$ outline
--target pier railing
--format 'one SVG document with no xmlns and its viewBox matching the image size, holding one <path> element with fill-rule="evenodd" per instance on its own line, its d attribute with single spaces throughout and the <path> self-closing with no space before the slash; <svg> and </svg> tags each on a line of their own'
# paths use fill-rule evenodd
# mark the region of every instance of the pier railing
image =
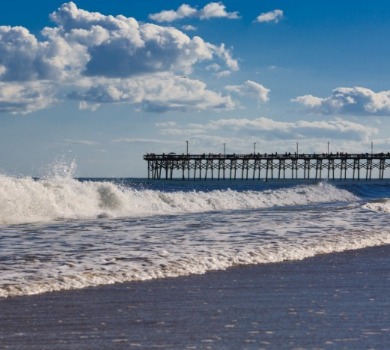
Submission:
<svg viewBox="0 0 390 350">
<path fill-rule="evenodd" d="M 215 154 L 211 153 L 197 154 L 183 154 L 179 155 L 174 153 L 164 154 L 158 154 L 150 153 L 143 156 L 148 165 L 148 179 L 184 179 L 249 180 L 292 179 L 358 179 L 370 180 L 374 178 L 383 180 L 390 166 L 390 153 L 375 153 L 351 154 L 343 152 L 338 153 L 320 154 L 275 153 L 267 154 L 254 153 L 250 154 Z"/>
</svg>

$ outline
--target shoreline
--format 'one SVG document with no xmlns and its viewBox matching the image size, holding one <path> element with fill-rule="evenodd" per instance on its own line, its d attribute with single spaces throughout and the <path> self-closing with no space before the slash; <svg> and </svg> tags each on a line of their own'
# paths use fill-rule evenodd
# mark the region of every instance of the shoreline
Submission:
<svg viewBox="0 0 390 350">
<path fill-rule="evenodd" d="M 0 299 L 0 343 L 4 349 L 67 349 L 86 348 L 101 349 L 114 348 L 215 349 L 322 348 L 326 349 L 355 348 L 385 348 L 390 342 L 390 298 L 388 294 L 390 286 L 390 245 L 318 256 L 298 261 L 236 267 L 223 271 L 215 271 L 200 275 L 100 286 L 77 290 L 54 292 L 37 295 Z"/>
</svg>

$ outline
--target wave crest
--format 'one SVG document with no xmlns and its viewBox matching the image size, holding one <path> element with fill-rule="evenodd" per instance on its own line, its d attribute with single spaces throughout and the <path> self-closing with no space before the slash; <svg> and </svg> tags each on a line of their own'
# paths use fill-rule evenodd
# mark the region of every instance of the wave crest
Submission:
<svg viewBox="0 0 390 350">
<path fill-rule="evenodd" d="M 306 205 L 314 203 L 348 201 L 354 201 L 359 199 L 348 191 L 339 189 L 326 183 L 322 183 L 315 185 L 307 185 L 275 190 L 257 191 L 214 190 L 209 192 L 197 191 L 187 192 L 183 191 L 171 192 L 165 192 L 153 190 L 139 190 L 129 187 L 122 186 L 108 181 L 81 181 L 66 177 L 56 177 L 48 179 L 35 180 L 31 178 L 17 178 L 0 175 L 0 224 L 4 225 L 37 222 L 48 222 L 63 219 L 92 219 L 102 217 L 118 217 L 191 213 L 213 211 L 255 209 L 279 206 Z"/>
<path fill-rule="evenodd" d="M 370 202 L 363 205 L 363 208 L 373 211 L 377 212 L 390 213 L 390 199 L 385 199 L 383 200 Z"/>
</svg>

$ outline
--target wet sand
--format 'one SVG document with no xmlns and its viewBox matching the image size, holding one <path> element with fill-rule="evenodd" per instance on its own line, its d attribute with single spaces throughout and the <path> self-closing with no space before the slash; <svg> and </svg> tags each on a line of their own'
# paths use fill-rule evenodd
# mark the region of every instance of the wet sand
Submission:
<svg viewBox="0 0 390 350">
<path fill-rule="evenodd" d="M 7 349 L 252 349 L 369 349 L 387 349 L 390 345 L 390 245 L 356 251 L 321 256 L 301 261 L 233 268 L 226 271 L 212 272 L 205 275 L 112 285 L 73 291 L 58 292 L 41 295 L 0 299 L 0 349 Z"/>
</svg>

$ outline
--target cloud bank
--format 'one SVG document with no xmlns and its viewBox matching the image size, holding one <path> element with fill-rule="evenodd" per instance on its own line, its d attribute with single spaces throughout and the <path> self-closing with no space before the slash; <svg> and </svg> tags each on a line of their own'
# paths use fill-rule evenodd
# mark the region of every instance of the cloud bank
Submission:
<svg viewBox="0 0 390 350">
<path fill-rule="evenodd" d="M 367 142 L 380 130 L 376 128 L 338 118 L 328 121 L 312 121 L 300 120 L 291 122 L 279 121 L 263 117 L 252 119 L 243 118 L 241 119 L 224 119 L 214 120 L 204 124 L 192 124 L 181 128 L 174 124 L 165 123 L 160 125 L 162 135 L 184 135 L 187 131 L 189 136 L 204 135 L 212 135 L 214 131 L 218 131 L 219 137 L 224 136 L 238 136 L 244 139 L 247 137 L 255 137 L 259 139 L 276 140 L 293 140 L 302 139 L 315 141 L 319 138 L 323 139 L 356 140 Z"/>
<path fill-rule="evenodd" d="M 339 87 L 341 88 L 334 89 L 329 97 L 322 98 L 311 95 L 300 96 L 292 100 L 292 101 L 303 105 L 308 112 L 327 115 L 333 114 L 344 115 L 373 115 L 390 116 L 390 91 L 385 91 L 375 92 L 367 88 L 361 87 L 345 88 L 347 87 Z"/>
<path fill-rule="evenodd" d="M 140 23 L 135 19 L 122 16 L 109 16 L 80 9 L 72 1 L 64 4 L 50 16 L 55 26 L 43 28 L 40 40 L 23 27 L 0 26 L 0 112 L 17 113 L 29 113 L 45 108 L 59 101 L 60 97 L 79 100 L 81 108 L 95 109 L 102 103 L 133 103 L 137 108 L 158 112 L 172 110 L 232 109 L 235 105 L 230 97 L 208 89 L 205 83 L 188 77 L 196 66 L 206 62 L 217 65 L 222 72 L 239 70 L 238 62 L 224 45 L 215 45 L 204 40 L 198 36 L 190 37 L 178 29 L 147 23 Z M 211 3 L 199 11 L 200 18 L 208 18 L 220 16 L 232 17 L 221 3 Z"/>
<path fill-rule="evenodd" d="M 172 22 L 183 19 L 188 18 L 195 18 L 203 20 L 206 20 L 214 18 L 219 18 L 236 19 L 240 18 L 238 12 L 227 12 L 226 7 L 223 3 L 219 2 L 213 2 L 206 5 L 201 9 L 199 10 L 190 6 L 186 4 L 181 5 L 177 10 L 168 10 L 153 14 L 150 15 L 149 18 L 157 22 Z"/>
</svg>

